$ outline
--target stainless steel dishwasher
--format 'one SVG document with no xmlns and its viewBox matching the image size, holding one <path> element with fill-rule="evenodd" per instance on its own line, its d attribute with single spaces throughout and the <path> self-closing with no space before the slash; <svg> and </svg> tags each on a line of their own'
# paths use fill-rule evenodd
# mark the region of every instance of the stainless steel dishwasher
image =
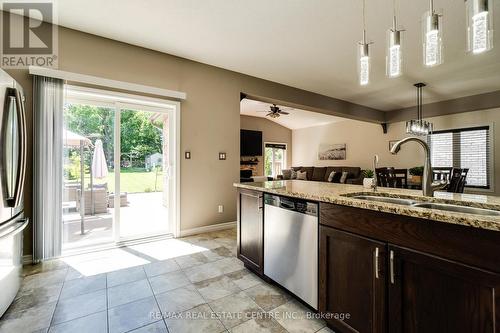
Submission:
<svg viewBox="0 0 500 333">
<path fill-rule="evenodd" d="M 293 293 L 315 309 L 318 309 L 318 204 L 304 200 L 265 194 L 264 221 L 264 274 Z"/>
</svg>

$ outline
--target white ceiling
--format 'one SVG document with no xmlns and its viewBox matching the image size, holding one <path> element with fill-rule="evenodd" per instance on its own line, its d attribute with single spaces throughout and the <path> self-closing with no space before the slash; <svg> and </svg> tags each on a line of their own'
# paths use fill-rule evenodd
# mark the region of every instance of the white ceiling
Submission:
<svg viewBox="0 0 500 333">
<path fill-rule="evenodd" d="M 345 120 L 344 118 L 332 116 L 320 113 L 297 109 L 278 105 L 282 110 L 288 112 L 290 115 L 282 115 L 277 118 L 265 117 L 270 108 L 271 104 L 253 100 L 243 99 L 240 104 L 240 112 L 242 115 L 258 117 L 264 118 L 279 124 L 290 129 L 297 129 L 323 125 Z M 261 111 L 267 111 L 265 112 L 259 112 Z"/>
<path fill-rule="evenodd" d="M 57 0 L 60 25 L 228 69 L 383 110 L 397 109 L 415 104 L 415 93 L 412 84 L 419 81 L 428 82 L 428 88 L 424 91 L 425 103 L 498 90 L 500 86 L 500 33 L 495 33 L 495 48 L 487 53 L 475 56 L 465 54 L 465 6 L 463 0 L 435 0 L 435 7 L 444 13 L 444 64 L 435 68 L 424 68 L 421 64 L 420 16 L 427 10 L 428 1 L 401 0 L 400 23 L 405 29 L 405 51 L 406 75 L 396 79 L 385 78 L 385 33 L 391 24 L 392 0 L 367 1 L 367 36 L 376 43 L 371 48 L 373 62 L 372 83 L 366 87 L 359 87 L 356 76 L 356 46 L 361 37 L 361 0 L 150 0 L 146 1 L 128 0 Z M 495 5 L 495 26 L 500 27 L 500 1 L 493 1 Z"/>
</svg>

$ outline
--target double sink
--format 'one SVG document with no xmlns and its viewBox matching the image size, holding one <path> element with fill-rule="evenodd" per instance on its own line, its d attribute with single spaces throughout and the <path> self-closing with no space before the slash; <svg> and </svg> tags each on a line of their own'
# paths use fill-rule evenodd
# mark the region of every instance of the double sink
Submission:
<svg viewBox="0 0 500 333">
<path fill-rule="evenodd" d="M 485 216 L 500 216 L 500 211 L 489 209 L 478 208 L 472 207 L 453 204 L 440 203 L 432 202 L 424 202 L 411 199 L 388 197 L 389 196 L 375 195 L 364 194 L 360 195 L 346 195 L 349 197 L 356 199 L 394 204 L 416 207 L 446 211 L 452 212 Z"/>
</svg>

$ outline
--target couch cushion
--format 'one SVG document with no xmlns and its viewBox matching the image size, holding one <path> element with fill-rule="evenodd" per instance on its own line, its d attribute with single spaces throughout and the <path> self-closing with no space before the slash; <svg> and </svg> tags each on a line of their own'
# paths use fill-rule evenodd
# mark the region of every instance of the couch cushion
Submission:
<svg viewBox="0 0 500 333">
<path fill-rule="evenodd" d="M 324 181 L 325 174 L 326 170 L 326 167 L 314 167 L 312 176 L 311 180 L 316 181 Z"/>
<path fill-rule="evenodd" d="M 300 171 L 302 167 L 300 166 L 298 167 L 292 167 L 291 169 L 295 171 Z"/>
<path fill-rule="evenodd" d="M 284 169 L 282 170 L 283 180 L 287 180 L 291 179 L 292 170 L 290 169 Z"/>
<path fill-rule="evenodd" d="M 300 171 L 305 171 L 307 174 L 307 180 L 312 180 L 312 178 L 314 167 L 302 167 Z"/>
<path fill-rule="evenodd" d="M 342 167 L 342 172 L 348 172 L 348 174 L 347 178 L 358 178 L 361 172 L 361 168 L 357 167 Z"/>
</svg>

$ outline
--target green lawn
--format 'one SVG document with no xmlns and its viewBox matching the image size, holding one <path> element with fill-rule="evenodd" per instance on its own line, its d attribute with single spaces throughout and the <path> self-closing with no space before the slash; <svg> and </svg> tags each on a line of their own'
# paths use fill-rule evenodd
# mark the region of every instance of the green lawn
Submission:
<svg viewBox="0 0 500 333">
<path fill-rule="evenodd" d="M 121 192 L 135 193 L 140 192 L 160 192 L 163 190 L 162 179 L 162 171 L 157 172 L 155 171 L 148 172 L 143 169 L 133 168 L 122 168 L 120 178 Z M 115 175 L 113 171 L 110 171 L 106 180 L 101 179 L 93 181 L 98 184 L 107 182 L 108 188 L 111 192 L 114 192 L 115 182 Z M 156 182 L 156 190 L 155 187 L 155 180 Z"/>
</svg>

